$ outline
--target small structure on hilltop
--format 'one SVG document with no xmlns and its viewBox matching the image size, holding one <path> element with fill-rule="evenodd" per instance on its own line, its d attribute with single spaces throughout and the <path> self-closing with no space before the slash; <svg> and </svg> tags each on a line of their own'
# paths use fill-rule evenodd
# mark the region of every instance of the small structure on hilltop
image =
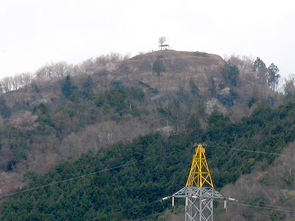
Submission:
<svg viewBox="0 0 295 221">
<path fill-rule="evenodd" d="M 213 221 L 213 199 L 227 199 L 220 193 L 214 189 L 214 185 L 208 165 L 205 154 L 205 148 L 200 143 L 197 147 L 196 143 L 194 146 L 196 146 L 189 174 L 185 187 L 181 189 L 172 195 L 172 206 L 174 206 L 174 198 L 185 198 L 185 221 Z M 226 207 L 226 200 L 225 205 Z"/>
<path fill-rule="evenodd" d="M 159 42 L 158 40 L 160 50 L 168 50 L 169 49 L 169 45 L 167 44 L 163 44 L 166 42 L 166 38 L 167 37 L 163 36 L 159 38 Z"/>
<path fill-rule="evenodd" d="M 159 45 L 160 50 L 168 50 L 169 49 L 169 45 L 167 44 L 162 44 L 164 45 Z"/>
</svg>

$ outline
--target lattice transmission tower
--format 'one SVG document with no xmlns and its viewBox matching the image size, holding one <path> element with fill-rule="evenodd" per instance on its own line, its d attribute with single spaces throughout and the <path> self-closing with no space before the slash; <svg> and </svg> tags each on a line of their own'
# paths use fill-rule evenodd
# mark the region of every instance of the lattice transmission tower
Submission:
<svg viewBox="0 0 295 221">
<path fill-rule="evenodd" d="M 205 149 L 202 144 L 198 145 L 195 144 L 195 153 L 193 156 L 192 162 L 188 178 L 185 187 L 184 187 L 172 195 L 172 206 L 174 206 L 174 198 L 185 198 L 185 221 L 213 221 L 213 199 L 224 199 L 225 201 L 225 196 L 224 196 L 216 190 L 214 189 L 214 185 L 208 165 L 205 154 Z"/>
</svg>

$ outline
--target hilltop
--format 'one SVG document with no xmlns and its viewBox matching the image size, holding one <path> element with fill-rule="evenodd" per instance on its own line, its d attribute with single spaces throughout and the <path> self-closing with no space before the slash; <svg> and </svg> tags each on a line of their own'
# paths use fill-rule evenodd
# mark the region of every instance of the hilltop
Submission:
<svg viewBox="0 0 295 221">
<path fill-rule="evenodd" d="M 94 93 L 99 93 L 121 84 L 127 86 L 138 86 L 151 96 L 158 95 L 154 99 L 178 92 L 192 92 L 199 97 L 203 97 L 205 102 L 215 98 L 220 102 L 214 104 L 220 107 L 220 103 L 225 105 L 227 109 L 233 106 L 245 105 L 239 111 L 246 110 L 242 115 L 243 117 L 249 113 L 247 106 L 251 106 L 256 102 L 248 103 L 251 99 L 258 100 L 273 105 L 276 96 L 267 84 L 267 80 L 260 77 L 256 70 L 253 70 L 254 61 L 246 57 L 241 58 L 237 56 L 232 56 L 225 61 L 220 56 L 203 52 L 185 52 L 169 50 L 163 50 L 142 54 L 129 58 L 123 58 L 118 54 L 114 53 L 109 55 L 97 57 L 96 59 L 89 59 L 77 65 L 71 65 L 64 62 L 50 63 L 45 65 L 33 74 L 24 73 L 17 76 L 4 78 L 1 83 L 2 87 L 5 92 L 6 102 L 9 107 L 14 108 L 17 102 L 24 102 L 31 108 L 40 103 L 54 103 L 62 93 L 61 85 L 65 77 L 69 75 L 74 85 L 81 91 L 88 77 L 91 76 L 92 85 L 91 86 Z M 163 63 L 166 70 L 158 75 L 153 72 L 153 64 L 159 58 Z"/>
<path fill-rule="evenodd" d="M 208 54 L 203 52 L 184 52 L 168 50 L 164 50 L 140 55 L 134 57 L 127 61 L 131 69 L 131 73 L 128 77 L 128 80 L 132 79 L 132 81 L 141 81 L 155 88 L 159 86 L 159 82 L 160 80 L 160 87 L 158 88 L 161 92 L 170 91 L 177 91 L 181 87 L 188 89 L 190 88 L 189 82 L 192 81 L 198 86 L 201 92 L 209 90 L 210 78 L 214 77 L 218 81 L 222 81 L 220 69 L 225 65 L 225 61 L 220 56 L 212 54 Z M 160 79 L 155 76 L 151 75 L 152 69 L 152 65 L 156 60 L 158 57 L 163 61 L 166 71 L 162 73 Z M 120 65 L 117 73 L 121 73 Z M 120 79 L 125 80 L 122 75 Z"/>
</svg>

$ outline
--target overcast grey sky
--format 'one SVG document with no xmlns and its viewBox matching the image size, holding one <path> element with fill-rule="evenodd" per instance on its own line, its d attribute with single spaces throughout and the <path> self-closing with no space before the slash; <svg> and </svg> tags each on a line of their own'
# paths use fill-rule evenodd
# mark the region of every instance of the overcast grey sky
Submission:
<svg viewBox="0 0 295 221">
<path fill-rule="evenodd" d="M 158 38 L 165 35 L 172 49 L 182 51 L 200 51 L 217 54 L 223 57 L 233 54 L 250 56 L 254 58 L 259 57 L 269 66 L 272 61 L 279 67 L 281 75 L 286 76 L 291 73 L 295 73 L 295 4 L 290 0 L 273 1 L 269 0 L 185 0 L 178 1 L 162 0 L 27 0 L 0 0 L 0 77 L 13 75 L 24 72 L 34 72 L 47 62 L 67 61 L 69 63 L 77 64 L 89 58 L 112 52 L 117 52 L 123 54 L 129 53 L 133 56 L 139 53 L 158 49 Z"/>
</svg>

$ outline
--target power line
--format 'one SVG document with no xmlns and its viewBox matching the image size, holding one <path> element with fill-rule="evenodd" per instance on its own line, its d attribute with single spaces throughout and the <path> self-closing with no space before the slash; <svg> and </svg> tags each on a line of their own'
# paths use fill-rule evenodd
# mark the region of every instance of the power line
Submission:
<svg viewBox="0 0 295 221">
<path fill-rule="evenodd" d="M 242 203 L 237 203 L 238 206 L 252 207 L 257 208 L 263 209 L 274 210 L 283 211 L 287 211 L 291 212 L 295 210 L 286 209 L 283 207 L 267 206 L 261 206 L 248 204 Z"/>
<path fill-rule="evenodd" d="M 0 195 L 0 199 L 18 194 L 31 191 L 38 189 L 44 188 L 49 186 L 58 185 L 56 184 L 62 183 L 89 176 L 105 172 L 124 167 L 128 165 L 130 165 L 137 162 L 142 162 L 156 158 L 163 157 L 161 156 L 155 156 L 157 157 L 152 157 L 146 158 L 143 160 L 137 161 L 133 161 L 128 163 L 113 167 L 109 168 L 108 168 L 90 173 L 74 177 L 51 183 L 35 187 L 29 189 L 23 190 L 9 194 L 8 194 L 1 196 Z"/>
<path fill-rule="evenodd" d="M 275 206 L 267 205 L 262 206 L 249 204 L 245 203 L 238 203 L 238 201 L 232 202 L 233 201 L 229 201 L 227 202 L 236 206 L 250 207 L 262 209 L 272 210 L 288 212 L 295 212 L 295 209 L 290 209 L 288 208 Z M 118 211 L 113 213 L 109 215 L 100 216 L 93 219 L 91 220 L 96 220 L 101 218 L 105 218 L 114 216 L 115 214 L 122 213 L 127 211 L 131 211 L 149 205 L 159 202 L 161 202 L 164 200 L 162 199 L 160 200 L 156 200 L 152 202 L 140 205 L 141 206 L 135 206 L 129 209 Z M 138 218 L 133 220 L 134 221 L 138 221 L 143 219 L 144 218 L 150 217 L 156 214 L 150 214 L 150 215 Z M 170 198 L 169 196 L 168 198 Z"/>
<path fill-rule="evenodd" d="M 245 203 L 232 202 L 228 202 L 230 203 L 238 206 L 251 207 L 263 209 L 273 210 L 282 211 L 294 212 L 295 210 L 295 209 L 290 209 L 288 208 L 275 206 L 267 205 L 262 206 L 249 204 Z"/>
<path fill-rule="evenodd" d="M 163 155 L 158 155 L 158 156 L 146 158 L 142 160 L 135 160 L 131 162 L 117 166 L 97 171 L 91 173 L 85 174 L 78 176 L 66 179 L 52 183 L 47 184 L 28 189 L 9 194 L 4 195 L 0 197 L 0 199 L 22 193 L 32 191 L 38 189 L 44 188 L 50 186 L 57 185 L 57 184 L 66 182 L 81 178 L 86 177 L 93 175 L 120 168 L 132 165 L 132 164 L 140 162 L 145 162 L 149 160 L 155 159 L 160 157 L 163 158 L 163 156 Z M 115 214 L 117 213 L 121 213 L 126 211 L 133 210 L 143 207 L 159 202 L 163 201 L 161 200 L 155 200 L 155 201 L 137 206 L 135 206 L 129 209 L 125 210 L 118 211 L 114 213 L 102 216 L 92 219 L 93 220 L 97 220 L 101 218 L 107 217 L 111 217 Z M 178 151 L 173 151 L 169 152 L 166 152 L 166 155 L 165 153 L 164 156 L 170 154 L 174 154 Z"/>
<path fill-rule="evenodd" d="M 245 149 L 230 147 L 215 146 L 211 145 L 206 145 L 209 147 L 220 148 L 224 149 L 228 149 L 237 151 L 241 151 L 245 152 L 254 153 L 263 154 L 270 155 L 283 156 L 294 157 L 294 155 L 286 154 L 276 153 L 272 152 L 258 151 L 253 150 Z"/>
<path fill-rule="evenodd" d="M 0 195 L 0 199 L 18 194 L 35 190 L 51 186 L 81 178 L 113 170 L 127 166 L 129 166 L 132 164 L 139 162 L 144 162 L 153 159 L 161 157 L 164 157 L 159 155 L 160 156 L 151 157 L 138 161 L 134 161 L 114 167 L 108 168 L 90 173 L 70 178 L 55 182 L 43 185 L 28 189 L 1 196 Z M 218 146 L 208 145 L 209 147 L 218 148 L 228 149 L 236 151 L 250 152 L 251 153 L 266 154 L 280 156 L 284 156 L 293 157 L 292 155 L 276 153 L 260 151 L 251 150 L 247 149 L 243 149 L 230 147 L 226 147 Z M 260 206 L 257 206 L 243 203 L 238 203 L 238 205 L 243 206 L 255 207 L 260 208 L 278 210 L 288 211 L 285 209 L 280 207 Z M 127 210 L 122 210 L 114 213 L 112 214 L 121 213 L 130 210 L 134 210 L 138 208 L 142 207 L 158 202 L 162 201 L 161 200 L 157 200 L 150 203 L 144 204 L 140 206 L 134 207 L 131 208 Z M 112 215 L 107 215 L 93 219 L 93 220 L 105 217 L 109 217 L 113 215 L 111 214 Z M 170 154 L 174 154 L 178 151 L 170 151 L 172 152 L 168 152 L 164 155 Z M 293 211 L 295 210 L 287 210 L 289 211 Z"/>
<path fill-rule="evenodd" d="M 207 145 L 209 146 L 217 148 L 230 149 L 230 150 L 247 152 L 252 153 L 265 154 L 269 155 L 282 156 L 293 157 L 293 155 L 276 153 L 272 152 L 258 151 L 246 149 L 242 149 L 238 148 L 217 146 Z M 242 206 L 252 207 L 256 208 L 272 210 L 283 211 L 287 211 L 291 212 L 295 211 L 295 210 L 289 209 L 284 208 L 284 207 L 267 206 L 262 206 L 254 205 L 243 203 L 235 203 L 235 205 Z M 150 215 L 133 220 L 135 221 L 140 220 L 154 215 L 155 214 L 152 214 Z M 140 207 L 141 207 L 152 204 L 152 203 L 161 201 L 158 200 L 151 203 L 141 205 Z M 116 213 L 119 213 L 126 212 L 123 210 L 118 212 Z M 135 208 L 140 208 L 138 207 L 137 207 Z M 136 209 L 134 208 L 133 208 L 131 209 Z M 234 204 L 233 202 L 232 204 Z M 127 209 L 126 211 L 128 211 Z M 115 212 L 114 214 L 116 214 Z"/>
<path fill-rule="evenodd" d="M 263 205 L 256 205 L 244 203 L 239 203 L 238 201 L 232 202 L 233 201 L 228 201 L 228 203 L 237 206 L 250 207 L 262 209 L 273 210 L 278 211 L 291 212 L 295 212 L 295 209 L 290 209 L 290 208 L 275 206 L 267 205 L 261 206 Z M 132 221 L 134 221 L 143 220 L 141 219 L 146 218 L 154 215 L 155 214 L 150 214 L 150 215 L 138 218 Z M 142 206 L 141 207 L 157 202 L 161 202 L 164 200 L 156 200 L 156 201 L 146 204 L 145 204 Z M 121 211 L 119 212 L 123 212 L 125 211 Z M 170 198 L 169 196 L 168 198 Z M 218 199 L 217 201 L 219 201 Z"/>
<path fill-rule="evenodd" d="M 62 183 L 89 176 L 105 172 L 124 167 L 128 165 L 135 164 L 133 163 L 143 162 L 161 157 L 161 158 L 166 155 L 169 154 L 174 154 L 179 151 L 170 151 L 172 152 L 167 152 L 167 153 L 163 155 L 159 155 L 154 157 L 149 157 L 142 160 L 134 161 L 114 167 L 108 168 L 90 173 L 74 177 L 51 183 L 31 188 L 24 190 L 19 191 L 12 193 L 0 196 L 0 199 L 18 194 L 31 191 L 38 189 L 44 188 L 50 186 L 56 185 L 60 183 Z"/>
<path fill-rule="evenodd" d="M 144 162 L 144 161 L 156 158 L 163 157 L 161 156 L 157 156 L 155 157 L 151 157 L 140 161 L 136 161 L 130 162 L 125 164 L 110 168 L 82 175 L 59 181 L 56 182 L 43 185 L 28 189 L 12 193 L 0 196 L 0 199 L 18 194 L 31 191 L 38 189 L 44 188 L 50 186 L 56 185 L 60 183 L 67 182 L 73 180 L 78 179 L 96 174 L 101 173 L 112 170 L 116 169 L 132 164 L 136 162 Z M 239 151 L 254 153 L 264 154 L 280 156 L 284 156 L 293 157 L 293 155 L 284 154 L 268 152 L 261 151 L 257 151 L 244 149 L 229 147 L 216 146 L 210 145 L 206 145 L 209 147 L 217 148 L 228 149 L 232 150 Z M 173 152 L 169 152 L 169 154 L 172 154 L 178 151 L 171 151 Z"/>
<path fill-rule="evenodd" d="M 39 186 L 21 191 L 20 191 L 13 193 L 4 195 L 0 197 L 0 199 L 22 193 L 32 191 L 38 189 L 44 188 L 50 186 L 57 185 L 57 184 L 70 181 L 93 175 L 120 168 L 127 166 L 131 166 L 129 165 L 140 162 L 145 162 L 149 160 L 155 159 L 163 156 L 164 155 L 158 155 L 158 156 L 146 158 L 142 160 L 137 161 L 133 161 L 128 163 L 113 167 L 97 171 L 91 173 L 85 174 L 67 179 Z M 162 198 L 161 200 L 156 200 L 152 202 L 140 205 L 141 206 L 135 206 L 129 209 L 125 210 L 118 211 L 114 213 L 102 216 L 93 219 L 91 220 L 95 220 L 106 217 L 110 217 L 114 215 L 115 214 L 133 210 L 153 204 L 158 202 L 162 202 Z M 166 152 L 166 154 L 164 156 L 169 154 L 174 154 L 178 151 L 172 151 L 170 152 Z"/>
<path fill-rule="evenodd" d="M 238 203 L 237 201 L 235 202 L 228 201 L 228 203 L 232 204 L 236 206 L 250 207 L 262 209 L 273 210 L 278 211 L 291 212 L 295 212 L 295 209 L 290 209 L 288 208 L 275 206 L 267 205 L 262 206 L 249 204 L 245 203 Z M 155 214 L 150 214 L 150 215 L 138 218 L 132 221 L 138 221 L 143 219 L 144 218 L 150 217 L 154 215 Z M 161 202 L 161 200 L 158 200 L 153 202 L 151 203 L 160 202 Z M 142 205 L 144 206 L 147 204 Z M 220 215 L 222 215 L 221 213 Z"/>
<path fill-rule="evenodd" d="M 115 212 L 114 212 L 110 214 L 97 217 L 96 217 L 90 220 L 97 220 L 102 218 L 106 218 L 109 217 L 109 218 L 115 215 L 116 214 L 123 213 L 123 212 L 135 210 L 146 206 L 151 205 L 155 203 L 161 202 L 163 200 L 157 200 L 153 201 L 149 203 L 138 205 L 128 209 L 122 210 Z M 153 215 L 152 213 L 150 216 Z M 136 220 L 138 220 L 137 218 Z"/>
</svg>

